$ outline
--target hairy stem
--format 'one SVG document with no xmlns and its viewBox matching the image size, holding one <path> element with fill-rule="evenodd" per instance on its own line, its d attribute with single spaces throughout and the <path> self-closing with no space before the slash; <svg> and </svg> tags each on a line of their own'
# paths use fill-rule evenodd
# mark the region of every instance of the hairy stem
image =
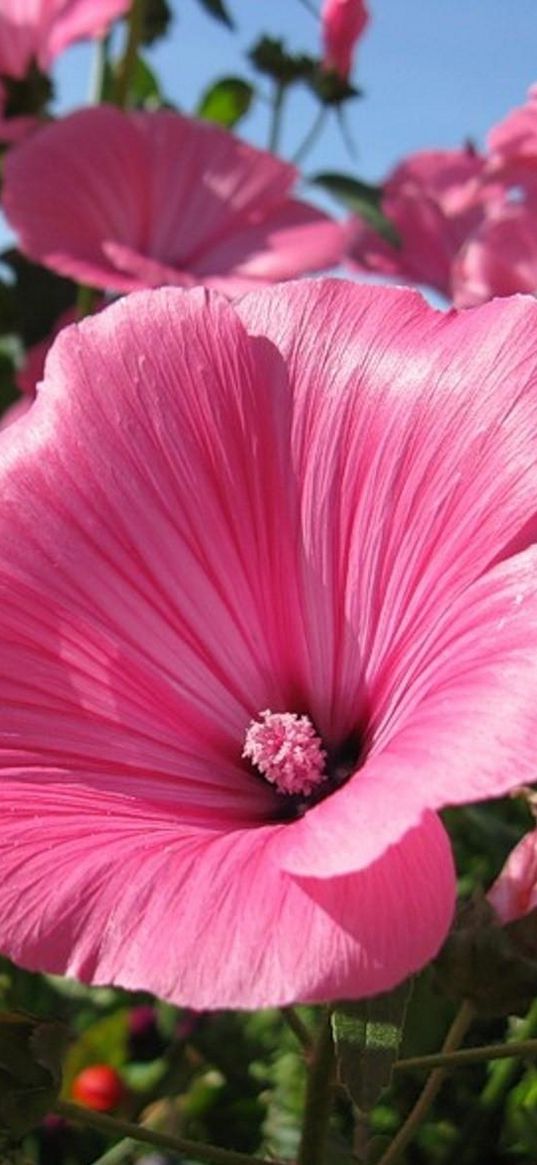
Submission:
<svg viewBox="0 0 537 1165">
<path fill-rule="evenodd" d="M 334 1049 L 330 1014 L 328 1009 L 323 1017 L 322 1024 L 310 1063 L 301 1138 L 296 1165 L 323 1165 L 328 1124 L 331 1109 L 334 1078 Z"/>
<path fill-rule="evenodd" d="M 124 1120 L 120 1120 L 70 1102 L 59 1102 L 56 1107 L 56 1112 L 68 1120 L 92 1127 L 107 1136 L 125 1138 L 194 1159 L 207 1165 L 269 1165 L 267 1161 L 261 1158 L 180 1137 L 172 1136 L 145 1126 L 139 1126 Z M 270 1165 L 283 1165 L 271 1159 Z"/>
<path fill-rule="evenodd" d="M 447 1074 L 447 1068 L 438 1066 L 430 1075 L 418 1099 L 403 1125 L 388 1148 L 379 1161 L 377 1165 L 391 1165 L 398 1160 L 404 1150 L 413 1138 L 426 1117 L 432 1104 L 438 1093 Z M 449 1030 L 442 1048 L 442 1055 L 450 1054 L 458 1048 L 466 1033 L 475 1014 L 473 1006 L 468 1002 L 463 1002 Z"/>
<path fill-rule="evenodd" d="M 293 1032 L 305 1051 L 310 1052 L 313 1047 L 313 1042 L 312 1037 L 308 1029 L 293 1007 L 288 1006 L 280 1008 L 280 1013 L 287 1024 Z"/>
</svg>

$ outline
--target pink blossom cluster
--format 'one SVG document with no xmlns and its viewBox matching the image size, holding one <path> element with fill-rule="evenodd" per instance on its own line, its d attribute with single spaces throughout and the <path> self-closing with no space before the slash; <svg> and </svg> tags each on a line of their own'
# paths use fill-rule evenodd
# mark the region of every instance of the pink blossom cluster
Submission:
<svg viewBox="0 0 537 1165">
<path fill-rule="evenodd" d="M 431 287 L 461 308 L 477 304 L 496 296 L 537 291 L 537 87 L 531 88 L 526 105 L 512 112 L 489 133 L 486 153 L 479 153 L 472 145 L 461 149 L 425 151 L 410 156 L 394 169 L 384 185 L 382 208 L 399 233 L 397 242 L 389 242 L 363 223 L 360 227 L 351 251 L 353 265 L 359 270 L 375 272 Z"/>
</svg>

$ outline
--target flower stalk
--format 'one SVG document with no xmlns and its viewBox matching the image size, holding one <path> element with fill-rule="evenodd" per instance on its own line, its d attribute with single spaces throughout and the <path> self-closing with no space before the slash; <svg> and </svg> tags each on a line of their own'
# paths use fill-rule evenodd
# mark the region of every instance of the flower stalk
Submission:
<svg viewBox="0 0 537 1165">
<path fill-rule="evenodd" d="M 325 1146 L 332 1100 L 335 1056 L 330 1013 L 327 1008 L 310 1063 L 306 1094 L 302 1132 L 296 1165 L 323 1165 L 325 1158 Z"/>
<path fill-rule="evenodd" d="M 129 17 L 127 36 L 124 54 L 118 64 L 116 81 L 115 102 L 121 108 L 125 108 L 128 103 L 129 88 L 135 65 L 142 35 L 144 8 L 144 0 L 132 0 Z"/>
<path fill-rule="evenodd" d="M 94 1128 L 105 1136 L 125 1138 L 194 1159 L 207 1165 L 269 1165 L 265 1159 L 180 1137 L 174 1136 L 123 1120 L 65 1101 L 59 1101 L 55 1111 L 67 1120 Z M 284 1164 L 271 1158 L 270 1165 L 282 1165 Z"/>
<path fill-rule="evenodd" d="M 447 1067 L 437 1067 L 430 1075 L 414 1106 L 403 1125 L 378 1163 L 378 1165 L 394 1165 L 413 1138 L 426 1117 L 442 1085 L 447 1074 Z M 446 1037 L 442 1050 L 444 1056 L 454 1052 L 460 1045 L 475 1015 L 474 1006 L 466 1000 L 461 1006 L 455 1017 Z"/>
</svg>

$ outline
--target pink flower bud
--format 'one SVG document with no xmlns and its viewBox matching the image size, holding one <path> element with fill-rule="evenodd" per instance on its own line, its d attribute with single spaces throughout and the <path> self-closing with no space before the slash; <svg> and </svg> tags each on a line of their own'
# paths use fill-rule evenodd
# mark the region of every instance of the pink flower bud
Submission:
<svg viewBox="0 0 537 1165">
<path fill-rule="evenodd" d="M 365 29 L 369 20 L 369 13 L 363 0 L 325 0 L 321 14 L 324 54 L 323 62 L 326 69 L 335 70 L 345 81 L 348 77 L 352 68 L 354 47 Z"/>
</svg>

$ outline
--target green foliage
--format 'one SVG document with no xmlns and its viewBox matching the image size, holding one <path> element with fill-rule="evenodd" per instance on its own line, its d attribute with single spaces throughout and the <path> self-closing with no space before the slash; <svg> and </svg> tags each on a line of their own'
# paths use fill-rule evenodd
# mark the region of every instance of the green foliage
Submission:
<svg viewBox="0 0 537 1165">
<path fill-rule="evenodd" d="M 357 1108 L 363 1112 L 368 1112 L 374 1107 L 382 1093 L 390 1084 L 394 1062 L 398 1054 L 411 987 L 407 981 L 391 992 L 366 1000 L 341 1003 L 334 1008 L 332 1021 L 339 1080 L 343 1084 Z"/>
<path fill-rule="evenodd" d="M 258 71 L 272 78 L 278 85 L 286 87 L 290 85 L 310 78 L 315 68 L 315 63 L 314 59 L 303 54 L 291 54 L 285 49 L 283 40 L 262 36 L 249 52 L 249 59 Z"/>
<path fill-rule="evenodd" d="M 61 1067 L 68 1032 L 59 1024 L 44 1022 L 34 1017 L 13 1013 L 1 1012 L 0 1017 L 0 1138 L 17 1140 L 35 1127 L 54 1104 L 59 1092 L 61 1081 Z"/>
<path fill-rule="evenodd" d="M 222 0 L 198 0 L 202 7 L 214 18 L 224 24 L 230 29 L 234 29 L 234 23 L 229 13 Z"/>
<path fill-rule="evenodd" d="M 0 283 L 0 335 L 15 334 L 19 335 L 24 346 L 29 347 L 48 336 L 61 313 L 75 305 L 76 289 L 72 281 L 53 274 L 40 265 L 32 263 L 13 247 L 0 253 L 0 260 L 8 274 Z"/>
<path fill-rule="evenodd" d="M 148 46 L 153 44 L 159 39 L 165 36 L 168 31 L 172 17 L 172 12 L 167 0 L 145 0 L 142 13 L 142 24 L 141 43 Z"/>
<path fill-rule="evenodd" d="M 395 227 L 386 216 L 382 209 L 382 188 L 367 183 L 347 175 L 329 172 L 324 172 L 318 174 L 311 179 L 312 184 L 320 186 L 346 207 L 365 221 L 369 226 L 394 247 L 400 246 L 400 238 Z"/>
<path fill-rule="evenodd" d="M 203 94 L 196 110 L 196 116 L 228 128 L 234 127 L 249 111 L 254 93 L 253 86 L 243 79 L 236 77 L 225 77 L 212 84 Z"/>
</svg>

